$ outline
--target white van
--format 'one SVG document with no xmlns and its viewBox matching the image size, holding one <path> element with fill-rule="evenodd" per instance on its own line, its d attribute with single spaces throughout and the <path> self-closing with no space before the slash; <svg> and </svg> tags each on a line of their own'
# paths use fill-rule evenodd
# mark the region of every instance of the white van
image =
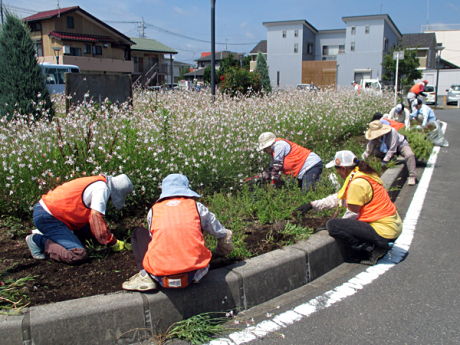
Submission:
<svg viewBox="0 0 460 345">
<path fill-rule="evenodd" d="M 377 79 L 362 79 L 360 84 L 362 93 L 363 92 L 382 93 L 382 86 L 379 80 Z"/>
<path fill-rule="evenodd" d="M 42 69 L 45 76 L 46 85 L 48 89 L 51 94 L 61 93 L 65 93 L 65 82 L 64 73 L 68 72 L 69 73 L 80 73 L 79 67 L 74 65 L 60 65 L 44 62 L 46 63 L 39 63 L 39 65 Z"/>
</svg>

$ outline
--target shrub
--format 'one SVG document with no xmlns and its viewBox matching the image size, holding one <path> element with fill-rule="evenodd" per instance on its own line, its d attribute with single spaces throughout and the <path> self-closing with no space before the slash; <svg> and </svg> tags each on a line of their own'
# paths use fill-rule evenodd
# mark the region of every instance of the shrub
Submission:
<svg viewBox="0 0 460 345">
<path fill-rule="evenodd" d="M 233 97 L 238 94 L 258 93 L 260 90 L 260 74 L 251 72 L 243 68 L 235 67 L 227 70 L 228 72 L 220 77 L 221 79 L 219 84 L 221 92 L 229 95 Z"/>
</svg>

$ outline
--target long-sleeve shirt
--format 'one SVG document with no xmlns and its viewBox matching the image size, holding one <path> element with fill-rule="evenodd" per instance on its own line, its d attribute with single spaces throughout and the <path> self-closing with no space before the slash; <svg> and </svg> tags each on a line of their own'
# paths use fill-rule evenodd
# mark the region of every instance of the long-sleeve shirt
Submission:
<svg viewBox="0 0 460 345">
<path fill-rule="evenodd" d="M 410 115 L 411 118 L 417 118 L 417 117 L 420 113 L 423 117 L 422 127 L 426 126 L 428 122 L 432 121 L 436 121 L 437 119 L 434 112 L 431 108 L 424 104 L 422 104 L 420 109 L 416 110 L 412 113 Z"/>
<path fill-rule="evenodd" d="M 383 159 L 383 160 L 387 162 L 391 160 L 391 159 L 396 153 L 399 147 L 401 148 L 409 145 L 404 136 L 399 134 L 393 127 L 390 132 L 383 136 L 369 141 L 367 145 L 366 150 L 362 156 L 363 160 L 371 154 L 379 155 L 375 153 L 380 153 L 380 148 L 384 138 L 388 150 Z"/>
<path fill-rule="evenodd" d="M 223 238 L 227 236 L 227 229 L 220 223 L 212 212 L 210 212 L 208 208 L 199 202 L 196 202 L 198 212 L 200 217 L 201 225 L 202 229 L 211 235 L 217 238 Z M 150 209 L 147 216 L 148 228 L 150 230 L 151 226 L 152 215 L 152 209 Z M 151 235 L 150 231 L 149 231 L 150 235 Z"/>
<path fill-rule="evenodd" d="M 403 112 L 399 113 L 395 112 L 396 107 L 394 107 L 390 112 L 389 114 L 385 114 L 383 117 L 388 119 L 398 121 L 396 122 L 404 123 L 406 129 L 410 129 L 410 112 L 409 110 L 405 108 Z"/>
<path fill-rule="evenodd" d="M 346 201 L 343 199 L 339 199 L 337 193 L 329 195 L 329 196 L 322 199 L 316 200 L 311 202 L 312 207 L 313 205 L 313 210 L 318 211 L 320 211 L 326 209 L 332 209 L 339 206 L 343 207 L 347 207 Z M 347 219 L 356 220 L 360 214 L 352 212 L 347 208 L 346 213 L 343 215 L 342 219 Z"/>
</svg>

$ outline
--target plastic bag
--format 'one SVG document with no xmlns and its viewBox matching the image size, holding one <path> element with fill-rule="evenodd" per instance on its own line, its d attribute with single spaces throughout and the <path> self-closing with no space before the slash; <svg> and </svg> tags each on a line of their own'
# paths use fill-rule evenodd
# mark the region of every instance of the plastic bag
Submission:
<svg viewBox="0 0 460 345">
<path fill-rule="evenodd" d="M 437 127 L 432 131 L 428 133 L 427 134 L 427 138 L 432 141 L 434 146 L 448 147 L 449 145 L 447 140 L 445 139 L 443 129 L 442 131 L 442 126 L 439 120 L 435 120 L 437 121 L 430 121 L 430 123 L 435 125 Z"/>
</svg>

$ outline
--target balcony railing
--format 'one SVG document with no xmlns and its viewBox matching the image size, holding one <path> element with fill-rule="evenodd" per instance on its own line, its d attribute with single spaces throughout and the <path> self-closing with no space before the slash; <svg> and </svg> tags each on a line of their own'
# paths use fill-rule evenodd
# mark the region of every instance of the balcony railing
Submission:
<svg viewBox="0 0 460 345">
<path fill-rule="evenodd" d="M 147 73 L 155 64 L 146 63 L 142 63 L 136 62 L 138 63 L 134 63 L 134 73 L 142 74 L 143 73 Z M 156 72 L 162 74 L 170 74 L 170 65 L 168 64 L 160 64 L 158 67 L 158 65 L 154 67 L 150 73 L 150 74 Z"/>
</svg>

